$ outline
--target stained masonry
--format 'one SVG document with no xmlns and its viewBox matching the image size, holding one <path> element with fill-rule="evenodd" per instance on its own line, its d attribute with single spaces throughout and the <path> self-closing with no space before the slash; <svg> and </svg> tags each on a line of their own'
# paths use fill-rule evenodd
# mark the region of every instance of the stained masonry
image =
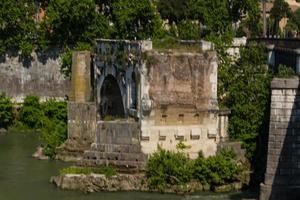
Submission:
<svg viewBox="0 0 300 200">
<path fill-rule="evenodd" d="M 152 41 L 137 41 L 97 40 L 94 54 L 90 65 L 90 52 L 79 52 L 73 55 L 72 92 L 69 105 L 69 137 L 67 141 L 59 150 L 58 157 L 64 159 L 77 156 L 82 165 L 91 165 L 112 164 L 126 166 L 141 167 L 148 156 L 160 147 L 171 150 L 176 150 L 177 144 L 181 141 L 189 147 L 186 151 L 192 159 L 196 157 L 201 150 L 205 156 L 215 155 L 219 142 L 226 139 L 227 114 L 219 110 L 217 98 L 217 70 L 218 66 L 216 52 L 210 49 L 197 53 L 180 52 L 175 50 L 160 52 L 152 49 Z"/>
</svg>

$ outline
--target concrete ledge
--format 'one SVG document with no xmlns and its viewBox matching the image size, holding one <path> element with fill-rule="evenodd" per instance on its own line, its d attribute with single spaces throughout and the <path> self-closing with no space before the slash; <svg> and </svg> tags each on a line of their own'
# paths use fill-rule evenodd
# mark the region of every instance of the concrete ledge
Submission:
<svg viewBox="0 0 300 200">
<path fill-rule="evenodd" d="M 296 76 L 292 78 L 274 78 L 271 83 L 271 89 L 298 89 L 299 87 L 299 77 Z"/>
</svg>

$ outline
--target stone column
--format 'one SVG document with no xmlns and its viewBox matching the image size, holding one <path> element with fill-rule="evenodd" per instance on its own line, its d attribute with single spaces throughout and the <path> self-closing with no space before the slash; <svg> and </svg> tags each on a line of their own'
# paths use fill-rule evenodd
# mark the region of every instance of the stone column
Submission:
<svg viewBox="0 0 300 200">
<path fill-rule="evenodd" d="M 229 109 L 223 109 L 219 111 L 219 125 L 218 130 L 219 128 L 219 133 L 220 141 L 223 142 L 227 141 L 229 139 L 228 132 L 228 119 L 231 112 Z"/>
<path fill-rule="evenodd" d="M 299 78 L 286 79 L 281 79 L 275 78 L 272 82 L 271 87 L 272 91 L 270 115 L 270 122 L 268 144 L 267 161 L 267 165 L 264 182 L 261 186 L 260 196 L 260 200 L 272 200 L 299 199 L 300 193 L 300 113 L 300 101 Z"/>
<path fill-rule="evenodd" d="M 71 84 L 70 101 L 71 101 L 79 103 L 90 102 L 92 99 L 92 95 L 91 74 L 91 56 L 89 51 L 79 51 L 81 52 L 76 52 L 73 54 L 72 61 L 72 69 Z"/>
</svg>

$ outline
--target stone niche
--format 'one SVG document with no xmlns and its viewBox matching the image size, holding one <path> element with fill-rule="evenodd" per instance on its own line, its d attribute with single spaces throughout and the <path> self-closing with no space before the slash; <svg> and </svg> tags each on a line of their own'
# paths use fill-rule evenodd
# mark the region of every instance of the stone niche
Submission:
<svg viewBox="0 0 300 200">
<path fill-rule="evenodd" d="M 152 41 L 97 40 L 91 66 L 87 72 L 92 77 L 81 76 L 81 84 L 88 86 L 84 81 L 91 82 L 90 90 L 85 87 L 71 87 L 74 95 L 81 88 L 86 97 L 94 97 L 86 104 L 95 106 L 88 111 L 90 117 L 75 111 L 69 112 L 69 138 L 75 140 L 81 140 L 85 138 L 92 138 L 90 148 L 85 151 L 81 164 L 86 165 L 97 165 L 110 163 L 117 165 L 129 165 L 140 167 L 150 154 L 156 151 L 158 146 L 171 150 L 176 150 L 177 144 L 181 141 L 189 147 L 185 150 L 191 158 L 196 158 L 200 150 L 206 156 L 214 155 L 221 140 L 226 138 L 227 119 L 223 112 L 219 112 L 217 97 L 217 72 L 218 68 L 216 52 L 211 49 L 195 53 L 183 52 L 175 50 L 159 51 L 152 49 Z M 72 109 L 76 108 L 75 104 L 79 104 L 78 109 L 84 108 L 82 99 L 90 99 L 81 97 L 79 102 L 71 102 Z M 88 132 L 85 123 L 92 124 Z M 77 65 L 81 63 L 86 67 L 86 62 L 76 61 Z M 77 129 L 70 129 L 76 124 Z M 89 60 L 84 55 L 80 57 Z M 79 128 L 81 123 L 85 128 Z M 92 91 L 89 96 L 88 91 Z"/>
</svg>

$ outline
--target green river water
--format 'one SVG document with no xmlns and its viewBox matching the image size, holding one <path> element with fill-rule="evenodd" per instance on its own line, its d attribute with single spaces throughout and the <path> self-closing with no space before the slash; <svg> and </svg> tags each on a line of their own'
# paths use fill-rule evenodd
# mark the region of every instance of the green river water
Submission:
<svg viewBox="0 0 300 200">
<path fill-rule="evenodd" d="M 50 177 L 57 174 L 59 169 L 67 165 L 68 164 L 57 161 L 40 161 L 32 159 L 31 156 L 39 142 L 35 134 L 9 134 L 4 136 L 0 136 L 0 200 L 170 200 L 202 200 L 206 199 L 227 200 L 232 200 L 246 198 L 250 196 L 242 193 L 216 194 L 209 193 L 180 196 L 181 195 L 173 195 L 150 193 L 128 192 L 105 193 L 105 192 L 90 194 L 86 194 L 74 191 L 64 191 L 57 188 L 49 182 Z"/>
</svg>

